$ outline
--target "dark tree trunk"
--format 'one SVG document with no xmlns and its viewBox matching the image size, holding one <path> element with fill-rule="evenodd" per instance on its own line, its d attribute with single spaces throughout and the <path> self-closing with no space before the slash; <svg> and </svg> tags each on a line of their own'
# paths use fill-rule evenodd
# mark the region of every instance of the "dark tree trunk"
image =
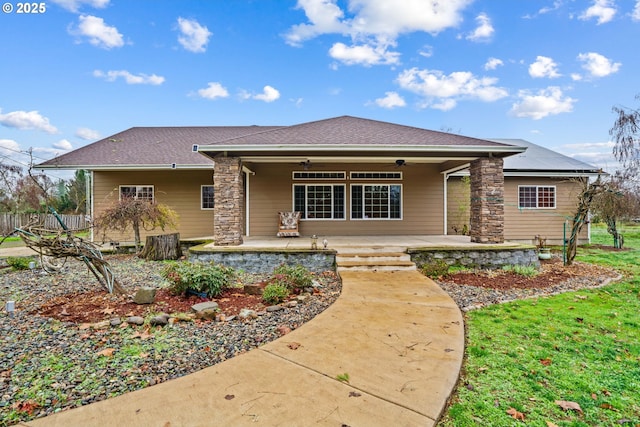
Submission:
<svg viewBox="0 0 640 427">
<path fill-rule="evenodd" d="M 175 260 L 182 256 L 180 245 L 180 237 L 179 233 L 170 234 L 151 236 L 147 236 L 144 247 L 139 256 L 148 260 Z"/>
</svg>

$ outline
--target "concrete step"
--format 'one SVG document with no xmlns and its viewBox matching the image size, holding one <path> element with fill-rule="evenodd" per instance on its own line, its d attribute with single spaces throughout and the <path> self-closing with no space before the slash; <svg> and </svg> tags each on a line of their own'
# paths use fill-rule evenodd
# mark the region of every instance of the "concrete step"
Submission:
<svg viewBox="0 0 640 427">
<path fill-rule="evenodd" d="M 410 257 L 407 253 L 399 252 L 388 252 L 380 251 L 378 252 L 354 253 L 343 254 L 343 253 L 336 255 L 336 260 L 338 271 L 411 271 L 416 270 L 415 264 L 411 261 Z"/>
</svg>

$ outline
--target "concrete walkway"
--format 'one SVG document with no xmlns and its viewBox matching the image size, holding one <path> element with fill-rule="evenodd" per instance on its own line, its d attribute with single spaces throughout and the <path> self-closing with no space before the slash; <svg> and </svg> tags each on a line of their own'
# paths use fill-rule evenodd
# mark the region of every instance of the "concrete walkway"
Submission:
<svg viewBox="0 0 640 427">
<path fill-rule="evenodd" d="M 343 292 L 334 304 L 311 321 L 279 339 L 250 352 L 192 374 L 121 396 L 63 412 L 19 425 L 32 427 L 49 426 L 234 426 L 431 426 L 436 423 L 457 380 L 463 359 L 464 345 L 464 327 L 461 313 L 453 300 L 432 281 L 415 271 L 377 272 L 342 271 Z M 348 382 L 340 381 L 336 377 L 348 373 Z"/>
</svg>

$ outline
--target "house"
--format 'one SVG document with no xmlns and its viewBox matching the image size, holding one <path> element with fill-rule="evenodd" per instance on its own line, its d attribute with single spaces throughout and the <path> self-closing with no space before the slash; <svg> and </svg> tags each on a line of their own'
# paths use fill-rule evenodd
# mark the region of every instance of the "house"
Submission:
<svg viewBox="0 0 640 427">
<path fill-rule="evenodd" d="M 504 201 L 504 234 L 505 240 L 524 243 L 533 243 L 534 237 L 539 236 L 546 238 L 548 244 L 562 244 L 564 238 L 569 236 L 577 202 L 584 180 L 593 179 L 604 172 L 593 166 L 522 139 L 489 139 L 492 141 L 527 148 L 524 152 L 505 158 L 503 167 L 505 196 Z M 447 179 L 447 214 L 448 234 L 459 234 L 468 228 L 469 218 L 469 197 L 468 170 L 461 170 L 449 175 Z M 588 223 L 579 236 L 579 244 L 588 243 L 590 234 Z"/>
<path fill-rule="evenodd" d="M 179 230 L 183 239 L 213 236 L 216 245 L 240 245 L 244 236 L 276 236 L 279 211 L 301 211 L 299 230 L 302 235 L 440 235 L 449 233 L 447 185 L 453 173 L 467 168 L 469 177 L 469 232 L 471 241 L 479 243 L 502 243 L 505 238 L 506 215 L 521 214 L 509 206 L 515 195 L 506 194 L 503 173 L 503 160 L 526 151 L 529 144 L 475 138 L 349 116 L 343 116 L 289 126 L 195 127 L 134 127 L 38 165 L 41 169 L 85 169 L 91 173 L 91 214 L 97 216 L 112 202 L 125 195 L 152 200 L 169 205 L 180 215 Z M 131 236 L 111 234 L 112 240 L 131 241 Z M 556 183 L 560 176 L 549 176 Z"/>
</svg>

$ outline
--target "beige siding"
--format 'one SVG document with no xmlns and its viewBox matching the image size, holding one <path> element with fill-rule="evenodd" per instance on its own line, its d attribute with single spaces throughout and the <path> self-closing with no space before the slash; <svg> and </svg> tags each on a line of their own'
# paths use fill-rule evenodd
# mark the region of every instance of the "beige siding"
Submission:
<svg viewBox="0 0 640 427">
<path fill-rule="evenodd" d="M 443 226 L 443 187 L 442 176 L 435 165 L 412 164 L 397 170 L 391 165 L 387 166 L 371 164 L 327 164 L 314 166 L 312 171 L 345 171 L 348 178 L 350 171 L 400 171 L 404 174 L 402 181 L 390 180 L 378 180 L 377 183 L 402 184 L 402 210 L 403 218 L 399 220 L 350 220 L 350 184 L 375 182 L 370 180 L 326 180 L 295 180 L 301 184 L 316 184 L 333 183 L 345 185 L 346 211 L 346 220 L 302 220 L 300 226 L 301 235 L 396 235 L 419 234 L 442 234 Z M 300 166 L 293 164 L 253 164 L 248 167 L 256 173 L 250 177 L 249 189 L 250 193 L 250 236 L 274 236 L 277 231 L 277 211 L 288 211 L 293 209 L 293 188 L 292 171 L 300 171 Z"/>
<path fill-rule="evenodd" d="M 144 236 L 178 231 L 183 239 L 213 236 L 213 210 L 201 210 L 201 185 L 212 185 L 213 170 L 207 171 L 191 171 L 171 170 L 167 171 L 149 171 L 115 172 L 95 171 L 93 184 L 94 192 L 94 216 L 98 216 L 109 204 L 118 199 L 120 185 L 153 185 L 156 201 L 167 205 L 177 212 L 179 217 L 177 230 L 161 230 L 145 231 L 142 238 L 144 244 Z M 123 242 L 133 242 L 133 232 L 121 233 L 112 232 L 107 236 L 112 240 Z M 94 240 L 101 240 L 103 234 L 99 232 L 94 235 Z"/>
<path fill-rule="evenodd" d="M 505 177 L 505 240 L 527 243 L 533 243 L 534 236 L 539 235 L 547 237 L 549 244 L 561 244 L 563 240 L 563 226 L 567 219 L 567 232 L 570 232 L 571 222 L 581 185 L 571 179 L 557 178 Z M 519 185 L 532 186 L 556 186 L 556 209 L 518 209 L 518 189 Z M 468 192 L 464 192 L 464 187 L 458 177 L 451 177 L 448 182 L 448 232 L 454 234 L 452 227 L 466 219 L 468 225 L 468 210 L 462 215 L 458 213 L 464 210 L 464 196 L 468 197 Z M 588 227 L 585 225 L 580 236 L 580 244 L 588 241 Z"/>
</svg>

